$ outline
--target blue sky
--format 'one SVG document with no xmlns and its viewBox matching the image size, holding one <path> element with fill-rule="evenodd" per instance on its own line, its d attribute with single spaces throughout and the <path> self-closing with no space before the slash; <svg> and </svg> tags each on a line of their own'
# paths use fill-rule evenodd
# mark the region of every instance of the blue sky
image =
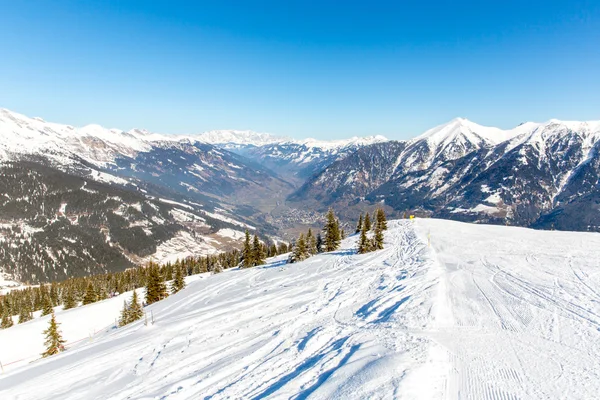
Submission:
<svg viewBox="0 0 600 400">
<path fill-rule="evenodd" d="M 215 129 L 248 129 L 298 137 L 331 139 L 360 135 L 382 134 L 397 139 L 412 137 L 433 126 L 461 115 L 481 124 L 509 128 L 527 120 L 544 121 L 552 118 L 585 120 L 600 119 L 600 1 L 391 1 L 195 1 L 29 1 L 2 2 L 0 16 L 1 52 L 0 67 L 0 107 L 57 122 L 79 125 L 94 123 L 124 129 L 139 127 L 163 133 L 189 133 Z"/>
</svg>

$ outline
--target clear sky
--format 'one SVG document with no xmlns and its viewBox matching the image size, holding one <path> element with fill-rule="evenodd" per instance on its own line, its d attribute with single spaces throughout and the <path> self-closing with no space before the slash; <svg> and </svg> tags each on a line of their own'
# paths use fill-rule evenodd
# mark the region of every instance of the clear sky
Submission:
<svg viewBox="0 0 600 400">
<path fill-rule="evenodd" d="M 433 126 L 461 116 L 482 124 L 509 128 L 527 120 L 544 121 L 552 118 L 581 120 L 600 119 L 600 1 L 565 0 L 395 1 L 223 1 L 27 1 L 3 1 L 0 5 L 0 107 L 57 122 L 78 125 L 93 123 L 124 129 L 138 127 L 164 133 L 194 133 L 212 129 L 247 129 L 289 136 L 332 139 L 358 135 L 382 134 L 397 139 L 412 137 Z"/>
</svg>

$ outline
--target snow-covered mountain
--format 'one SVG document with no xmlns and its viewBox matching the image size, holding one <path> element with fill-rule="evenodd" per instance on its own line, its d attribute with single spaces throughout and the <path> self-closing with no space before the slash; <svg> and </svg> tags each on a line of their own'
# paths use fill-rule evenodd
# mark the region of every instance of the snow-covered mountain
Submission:
<svg viewBox="0 0 600 400">
<path fill-rule="evenodd" d="M 219 145 L 226 147 L 235 147 L 240 145 L 245 146 L 261 146 L 289 141 L 291 140 L 291 138 L 264 133 L 261 133 L 248 130 L 213 130 L 196 135 L 192 135 L 193 138 L 210 144 Z"/>
<path fill-rule="evenodd" d="M 340 160 L 359 149 L 366 146 L 387 141 L 384 136 L 371 136 L 369 137 L 353 137 L 345 140 L 323 141 L 313 139 L 295 140 L 284 141 L 260 146 L 241 145 L 234 147 L 230 147 L 231 150 L 275 171 L 285 178 L 301 184 L 305 179 L 322 170 L 336 161 Z"/>
<path fill-rule="evenodd" d="M 0 399 L 216 399 L 419 399 L 436 400 L 479 399 L 594 399 L 600 389 L 600 310 L 597 297 L 600 238 L 596 233 L 544 232 L 505 226 L 484 226 L 432 219 L 420 219 L 389 222 L 384 250 L 362 255 L 355 254 L 356 235 L 343 241 L 341 250 L 315 256 L 301 262 L 287 265 L 278 257 L 263 266 L 241 270 L 233 269 L 211 276 L 193 276 L 185 290 L 145 308 L 150 322 L 146 327 L 143 320 L 118 329 L 113 324 L 130 293 L 71 310 L 57 310 L 56 317 L 67 343 L 66 352 L 40 360 L 49 316 L 43 317 L 0 331 L 0 355 L 5 371 L 0 377 Z"/>
<path fill-rule="evenodd" d="M 464 119 L 457 119 L 432 129 L 415 139 L 399 142 L 387 142 L 362 148 L 346 158 L 332 164 L 319 174 L 308 180 L 290 199 L 294 201 L 312 201 L 316 199 L 323 205 L 338 204 L 340 208 L 366 200 L 372 202 L 383 201 L 398 212 L 419 210 L 431 215 L 475 221 L 578 230 L 600 229 L 600 214 L 596 205 L 600 200 L 598 186 L 600 175 L 600 163 L 598 149 L 600 145 L 600 121 L 570 122 L 552 120 L 545 123 L 526 123 L 510 130 L 484 127 Z"/>
</svg>

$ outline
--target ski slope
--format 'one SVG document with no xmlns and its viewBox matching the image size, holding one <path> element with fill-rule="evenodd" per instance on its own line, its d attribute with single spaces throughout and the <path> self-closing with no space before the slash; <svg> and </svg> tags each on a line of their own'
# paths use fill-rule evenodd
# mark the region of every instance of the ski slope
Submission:
<svg viewBox="0 0 600 400">
<path fill-rule="evenodd" d="M 318 255 L 298 264 L 286 265 L 281 257 L 270 261 L 267 265 L 247 270 L 233 270 L 192 281 L 184 291 L 146 308 L 155 316 L 155 324 L 147 327 L 141 321 L 120 329 L 105 328 L 88 340 L 76 344 L 60 355 L 13 368 L 0 375 L 0 399 L 391 399 L 595 399 L 600 389 L 600 261 L 600 235 L 587 233 L 543 232 L 519 228 L 475 225 L 431 219 L 390 222 L 384 250 L 359 256 L 354 251 L 356 237 L 347 238 L 338 252 Z M 27 356 L 36 345 L 25 332 L 46 328 L 41 318 L 0 332 L 0 359 L 7 349 Z M 111 321 L 116 316 L 89 306 L 56 313 L 64 332 L 100 319 Z M 106 300 L 120 306 L 123 298 Z"/>
</svg>

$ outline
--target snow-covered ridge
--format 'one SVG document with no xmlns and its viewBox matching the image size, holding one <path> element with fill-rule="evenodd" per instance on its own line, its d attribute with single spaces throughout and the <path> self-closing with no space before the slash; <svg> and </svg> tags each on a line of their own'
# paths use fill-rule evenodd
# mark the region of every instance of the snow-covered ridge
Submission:
<svg viewBox="0 0 600 400">
<path fill-rule="evenodd" d="M 526 122 L 521 124 L 514 128 L 505 130 L 495 127 L 483 126 L 464 118 L 456 118 L 446 123 L 428 130 L 410 141 L 413 142 L 426 141 L 432 145 L 437 146 L 454 141 L 466 141 L 476 144 L 486 144 L 495 145 L 505 141 L 513 139 L 523 135 L 527 137 L 537 133 L 546 132 L 560 133 L 570 131 L 592 134 L 600 134 L 600 121 L 564 121 L 553 119 L 543 123 L 531 122 Z"/>
</svg>

